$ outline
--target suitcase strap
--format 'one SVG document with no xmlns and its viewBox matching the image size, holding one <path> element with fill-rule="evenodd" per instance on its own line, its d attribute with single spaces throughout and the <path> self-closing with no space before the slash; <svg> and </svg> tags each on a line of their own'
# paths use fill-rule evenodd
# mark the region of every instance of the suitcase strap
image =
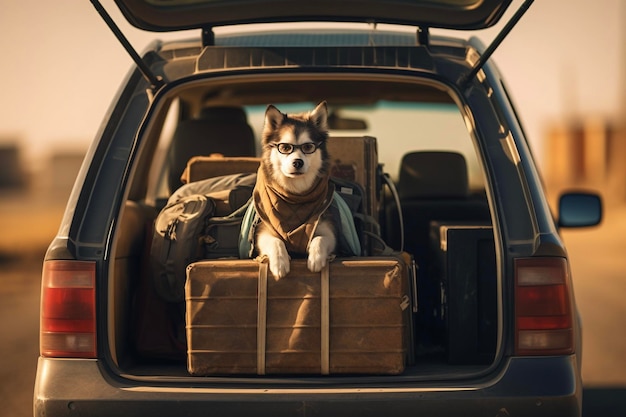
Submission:
<svg viewBox="0 0 626 417">
<path fill-rule="evenodd" d="M 257 374 L 261 375 L 265 375 L 266 367 L 266 348 L 267 302 L 268 264 L 267 259 L 262 259 L 259 264 L 257 319 Z M 321 271 L 321 342 L 320 350 L 321 354 L 321 374 L 325 375 L 329 374 L 330 365 L 329 361 L 330 355 L 330 321 L 329 278 L 330 260 Z"/>
<path fill-rule="evenodd" d="M 266 338 L 267 304 L 267 286 L 268 264 L 267 260 L 265 260 L 260 263 L 259 268 L 258 293 L 257 330 L 257 374 L 261 375 L 265 375 Z"/>
<path fill-rule="evenodd" d="M 330 260 L 324 267 L 321 272 L 321 374 L 325 375 L 329 375 L 330 338 L 330 328 L 329 305 L 330 304 L 329 297 L 329 276 Z"/>
</svg>

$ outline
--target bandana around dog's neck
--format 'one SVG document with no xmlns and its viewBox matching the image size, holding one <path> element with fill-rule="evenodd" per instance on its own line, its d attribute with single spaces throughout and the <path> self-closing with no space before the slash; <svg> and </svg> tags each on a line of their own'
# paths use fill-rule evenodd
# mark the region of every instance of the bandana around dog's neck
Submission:
<svg viewBox="0 0 626 417">
<path fill-rule="evenodd" d="M 288 193 L 277 184 L 268 182 L 263 167 L 259 167 L 256 185 L 253 193 L 255 208 L 262 221 L 272 230 L 273 234 L 284 241 L 289 252 L 306 253 L 309 242 L 313 235 L 320 216 L 331 204 L 334 190 L 329 185 L 329 176 L 319 177 L 310 191 L 302 195 L 296 195 Z"/>
</svg>

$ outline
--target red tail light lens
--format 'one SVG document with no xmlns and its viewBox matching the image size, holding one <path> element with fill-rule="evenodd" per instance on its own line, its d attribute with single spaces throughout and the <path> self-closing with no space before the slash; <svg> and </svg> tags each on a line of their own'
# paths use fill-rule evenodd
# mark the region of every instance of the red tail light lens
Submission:
<svg viewBox="0 0 626 417">
<path fill-rule="evenodd" d="M 46 261 L 43 266 L 42 283 L 40 337 L 40 352 L 42 356 L 53 357 L 96 358 L 95 273 L 95 263 L 91 262 L 69 261 Z"/>
<path fill-rule="evenodd" d="M 515 260 L 516 282 L 515 293 L 516 355 L 546 355 L 569 354 L 574 353 L 573 336 L 573 316 L 570 295 L 567 260 L 563 258 L 527 258 Z"/>
</svg>

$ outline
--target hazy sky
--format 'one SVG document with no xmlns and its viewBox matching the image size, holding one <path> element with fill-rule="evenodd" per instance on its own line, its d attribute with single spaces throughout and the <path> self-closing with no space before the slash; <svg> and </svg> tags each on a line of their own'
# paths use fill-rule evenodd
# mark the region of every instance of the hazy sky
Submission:
<svg viewBox="0 0 626 417">
<path fill-rule="evenodd" d="M 0 49 L 2 56 L 0 71 L 3 87 L 0 96 L 0 141 L 19 139 L 24 144 L 26 157 L 44 156 L 57 149 L 85 148 L 94 136 L 110 103 L 132 62 L 96 12 L 89 0 L 0 0 Z M 619 0 L 536 0 L 522 20 L 500 47 L 494 57 L 503 74 L 536 151 L 541 154 L 541 136 L 547 122 L 563 116 L 599 115 L 616 118 L 623 93 L 626 68 L 622 57 L 626 36 L 620 33 L 620 16 L 626 16 L 626 2 Z M 104 4 L 137 50 L 142 51 L 152 38 L 173 38 L 168 34 L 142 32 L 128 25 L 111 0 L 102 0 Z M 489 43 L 496 33 L 492 29 L 473 33 Z M 515 0 L 512 9 L 522 1 Z M 189 32 L 183 36 L 197 35 Z"/>
</svg>

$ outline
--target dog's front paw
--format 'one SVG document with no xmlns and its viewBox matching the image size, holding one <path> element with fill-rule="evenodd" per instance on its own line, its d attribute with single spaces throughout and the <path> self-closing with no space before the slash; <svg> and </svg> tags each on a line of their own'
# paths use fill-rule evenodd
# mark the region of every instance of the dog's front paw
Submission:
<svg viewBox="0 0 626 417">
<path fill-rule="evenodd" d="M 286 249 L 282 242 L 276 242 L 272 250 L 268 252 L 269 268 L 276 280 L 278 280 L 284 277 L 289 273 L 290 269 L 290 258 Z"/>
<path fill-rule="evenodd" d="M 327 257 L 322 257 L 318 255 L 315 255 L 309 254 L 307 262 L 308 269 L 312 272 L 319 272 L 326 266 L 327 262 Z"/>
<path fill-rule="evenodd" d="M 312 272 L 320 272 L 326 265 L 328 261 L 330 254 L 328 251 L 327 245 L 325 245 L 321 237 L 316 237 L 312 239 L 310 244 L 308 254 L 307 265 L 308 269 Z"/>
<path fill-rule="evenodd" d="M 272 262 L 270 259 L 269 264 L 269 268 L 276 280 L 278 280 L 286 276 L 290 271 L 290 264 L 288 256 L 287 259 L 280 261 L 279 260 Z"/>
</svg>

